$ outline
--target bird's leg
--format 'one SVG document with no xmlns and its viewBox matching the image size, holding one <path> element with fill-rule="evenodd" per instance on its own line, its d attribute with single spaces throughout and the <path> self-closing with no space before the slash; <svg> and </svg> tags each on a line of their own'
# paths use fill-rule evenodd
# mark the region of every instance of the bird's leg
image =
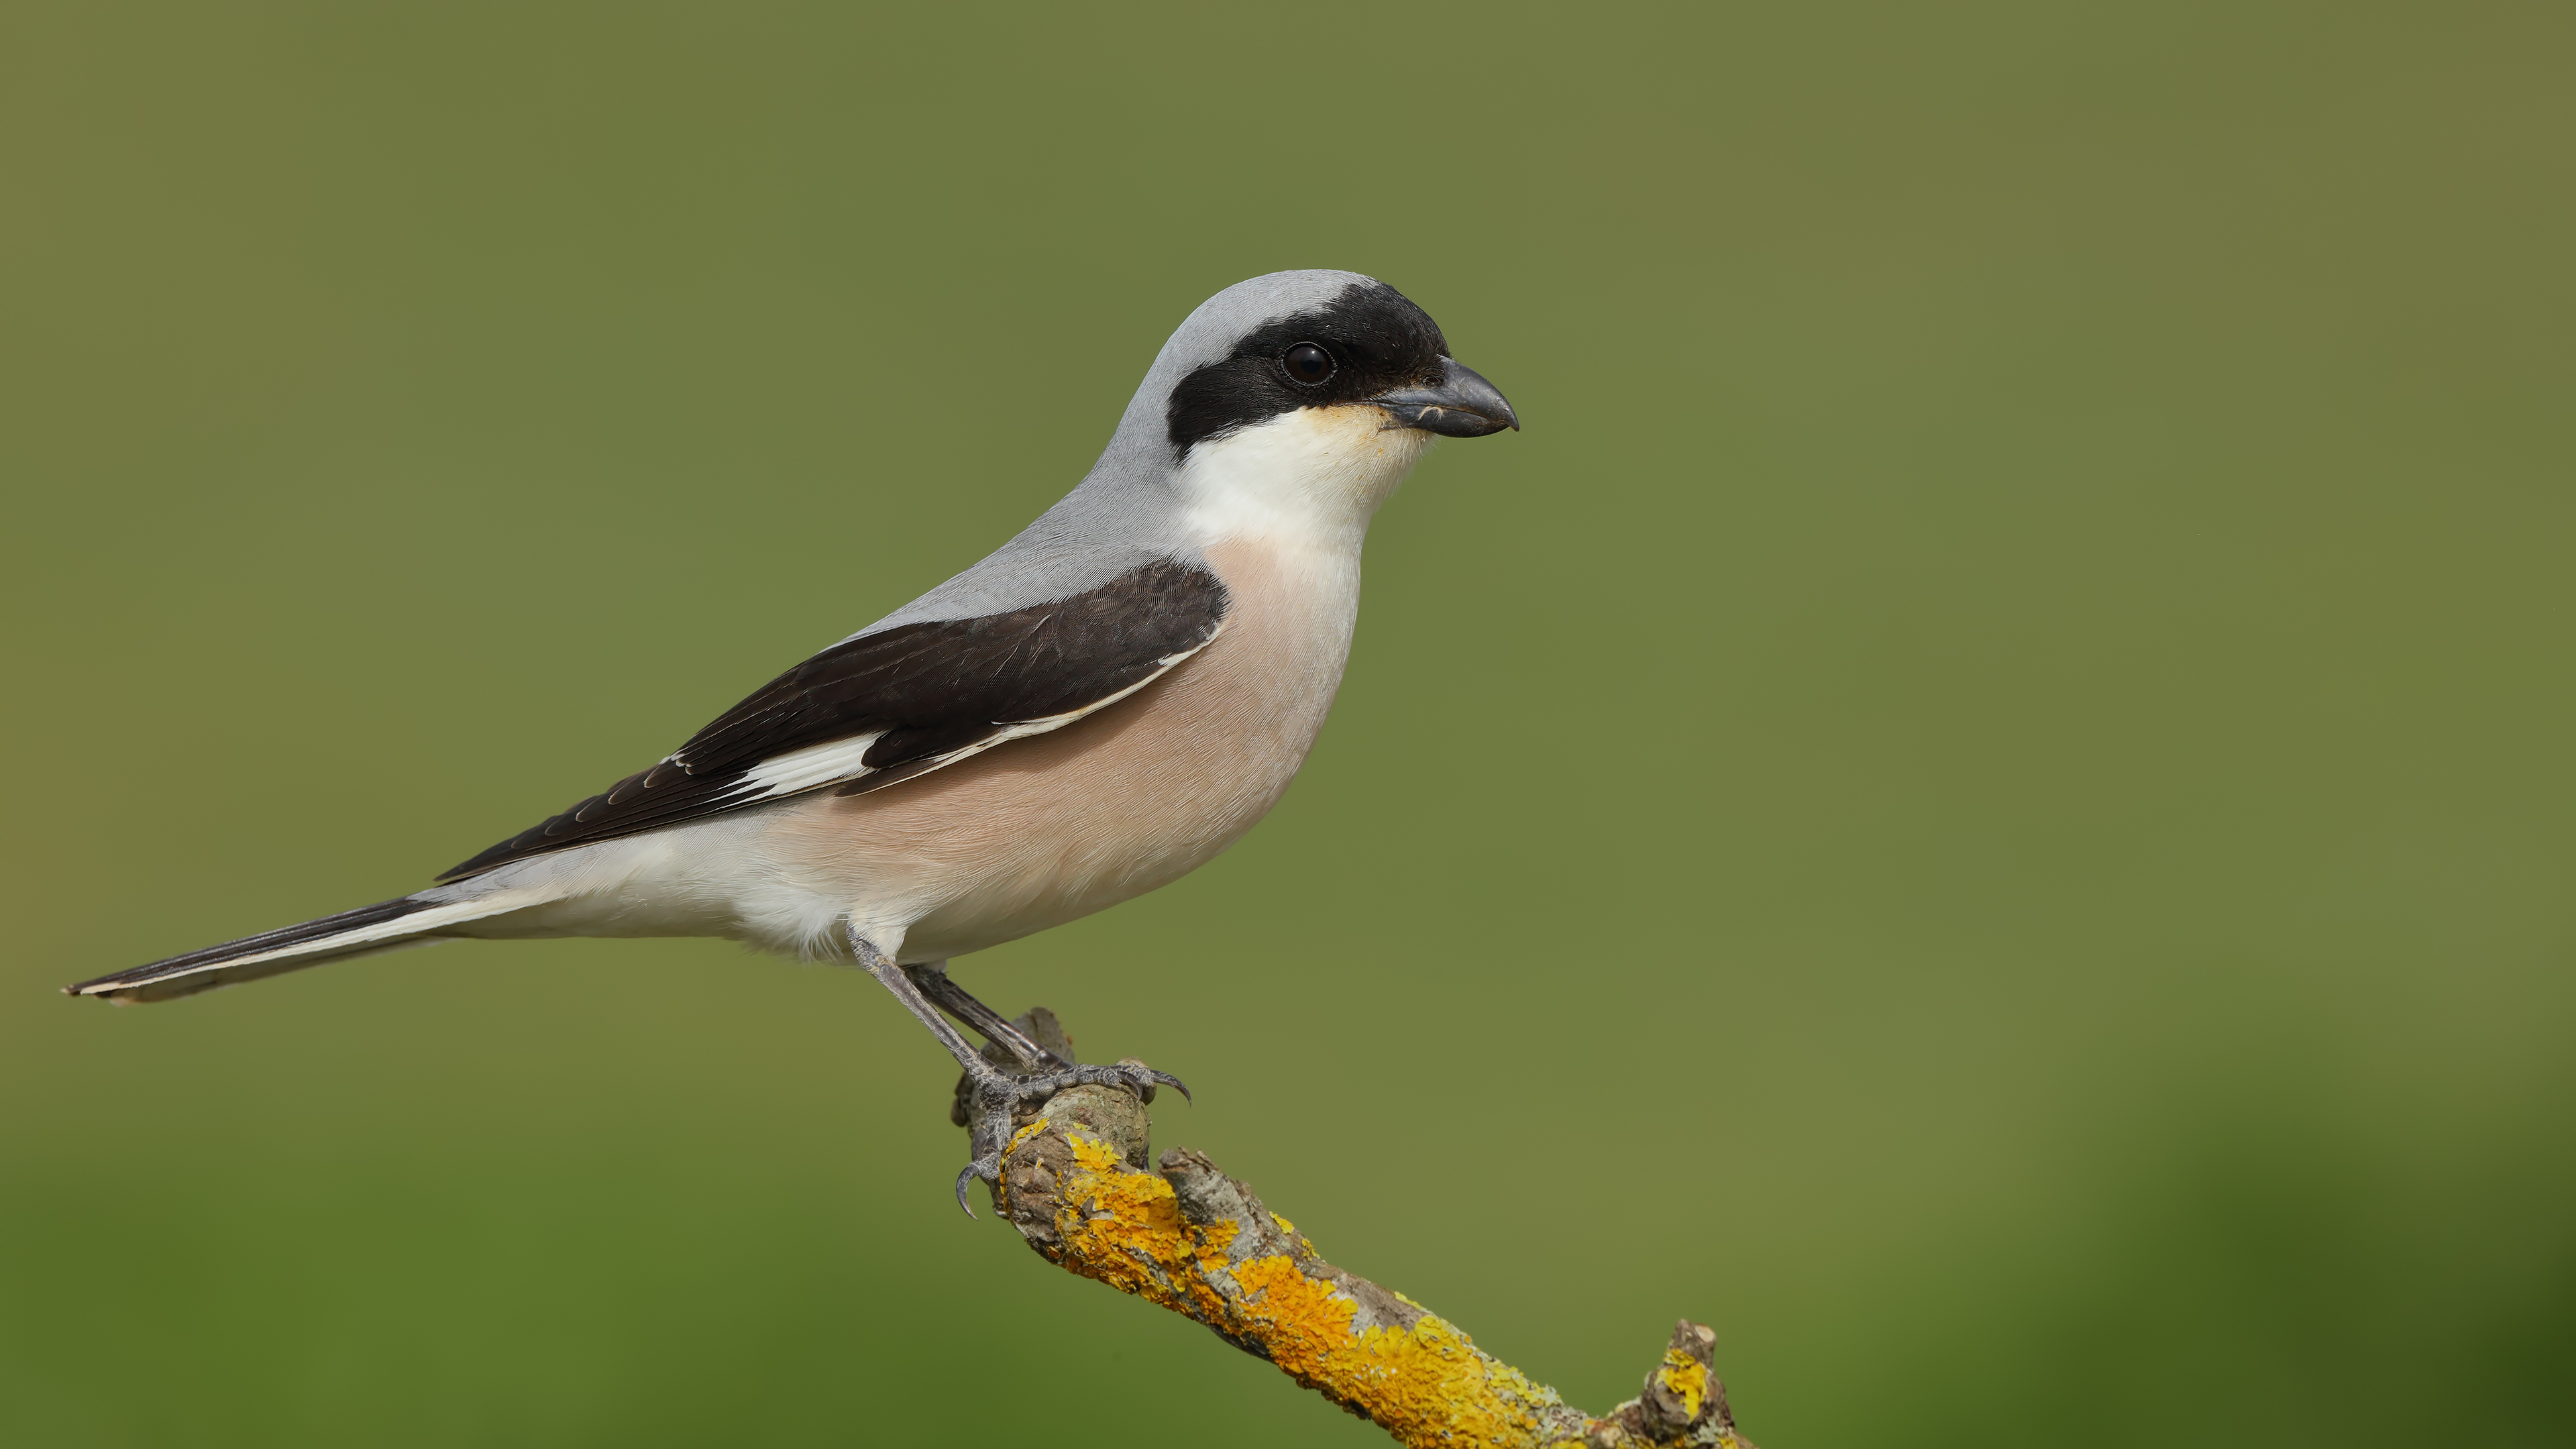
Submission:
<svg viewBox="0 0 2576 1449">
<path fill-rule="evenodd" d="M 974 1216 L 966 1195 L 968 1181 L 979 1178 L 989 1184 L 998 1183 L 1000 1156 L 1014 1128 L 1014 1113 L 1020 1102 L 1043 1100 L 1074 1085 L 1122 1086 L 1141 1093 L 1155 1085 L 1170 1085 L 1189 1098 L 1189 1090 L 1179 1078 L 1132 1061 L 1109 1065 L 1063 1064 L 1052 1070 L 1008 1074 L 985 1059 L 943 1015 L 911 974 L 884 955 L 851 923 L 846 930 L 859 963 L 935 1035 L 972 1081 L 974 1109 L 970 1126 L 970 1162 L 956 1178 L 955 1191 L 961 1209 Z M 974 1000 L 950 983 L 949 988 L 967 1002 Z M 974 1005 L 1008 1029 L 989 1008 Z"/>
<path fill-rule="evenodd" d="M 1012 1055 L 1023 1070 L 1069 1067 L 1072 1063 L 1045 1048 L 947 976 L 944 962 L 902 967 L 902 970 L 930 1001 Z"/>
<path fill-rule="evenodd" d="M 861 935 L 853 923 L 847 932 L 861 965 L 923 1024 L 962 1065 L 981 1064 L 981 1056 L 928 999 L 907 973 L 886 957 Z"/>
</svg>

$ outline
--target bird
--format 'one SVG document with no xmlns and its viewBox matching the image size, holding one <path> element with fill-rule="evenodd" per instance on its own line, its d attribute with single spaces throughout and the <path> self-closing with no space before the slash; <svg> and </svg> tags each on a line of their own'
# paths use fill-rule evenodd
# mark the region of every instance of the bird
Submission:
<svg viewBox="0 0 2576 1449">
<path fill-rule="evenodd" d="M 1363 541 L 1372 518 L 1436 439 L 1518 431 L 1521 418 L 1493 383 L 1454 359 L 1440 326 L 1393 286 L 1357 272 L 1299 269 L 1230 285 L 1193 310 L 1159 350 L 1096 463 L 1071 491 L 1002 547 L 928 592 L 780 674 L 655 763 L 443 872 L 427 889 L 66 986 L 71 995 L 143 1003 L 417 945 L 467 938 L 715 936 L 787 956 L 862 967 L 939 1039 L 970 1079 L 970 1160 L 954 1184 L 962 1208 L 970 1180 L 995 1181 L 1015 1106 L 1079 1083 L 1187 1087 L 1142 1063 L 1077 1064 L 1047 1051 L 948 977 L 947 961 L 1077 919 L 1170 883 L 1223 851 L 1269 812 L 1301 768 L 1338 690 L 1357 620 Z M 947 1016 L 1001 1047 L 1014 1069 L 988 1061 Z"/>
</svg>

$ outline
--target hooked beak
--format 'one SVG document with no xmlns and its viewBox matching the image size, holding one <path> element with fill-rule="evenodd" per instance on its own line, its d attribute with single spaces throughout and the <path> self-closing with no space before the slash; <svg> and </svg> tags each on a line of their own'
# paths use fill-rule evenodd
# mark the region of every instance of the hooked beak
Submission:
<svg viewBox="0 0 2576 1449">
<path fill-rule="evenodd" d="M 1388 412 L 1393 427 L 1417 429 L 1452 437 L 1477 437 L 1520 427 L 1515 411 L 1499 391 L 1478 373 L 1444 356 L 1445 377 L 1430 386 L 1396 389 L 1368 399 Z"/>
</svg>

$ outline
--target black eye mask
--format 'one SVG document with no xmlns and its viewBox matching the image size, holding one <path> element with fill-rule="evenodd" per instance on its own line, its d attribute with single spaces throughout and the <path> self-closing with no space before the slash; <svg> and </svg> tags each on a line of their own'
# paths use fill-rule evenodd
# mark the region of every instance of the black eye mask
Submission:
<svg viewBox="0 0 2576 1449">
<path fill-rule="evenodd" d="M 1193 446 L 1297 409 L 1365 401 L 1391 390 L 1439 382 L 1445 374 L 1446 341 L 1436 324 L 1417 306 L 1383 283 L 1353 283 L 1329 304 L 1260 326 L 1242 340 L 1227 359 L 1198 368 L 1175 386 L 1167 411 L 1167 433 L 1177 459 Z"/>
</svg>

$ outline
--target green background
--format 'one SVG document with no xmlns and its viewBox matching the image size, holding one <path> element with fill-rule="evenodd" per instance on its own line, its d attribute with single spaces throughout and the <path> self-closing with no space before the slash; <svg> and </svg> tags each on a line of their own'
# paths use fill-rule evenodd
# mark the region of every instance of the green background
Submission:
<svg viewBox="0 0 2576 1449">
<path fill-rule="evenodd" d="M 2568 1442 L 2576 1436 L 2576 801 L 2573 24 L 2553 5 L 1071 9 L 18 5 L 0 21 L 0 668 L 8 778 L 0 958 L 0 1441 L 26 1445 L 1343 1444 L 1376 1436 L 1194 1326 L 1043 1266 L 1002 1229 L 956 1215 L 945 1059 L 867 980 L 701 941 L 450 946 L 136 1011 L 58 999 L 58 983 L 391 894 L 657 756 L 755 684 L 995 547 L 1083 473 L 1164 334 L 1221 285 L 1286 266 L 1355 267 L 1404 288 L 1526 414 L 1528 432 L 1442 447 L 1379 519 L 1360 636 L 1335 719 L 1285 805 L 1230 855 L 1169 891 L 958 966 L 996 1004 L 1057 1007 L 1092 1058 L 1143 1054 L 1199 1090 L 1158 1126 L 1249 1179 L 1336 1261 L 1408 1292 L 1596 1411 L 1631 1393 L 1677 1315 L 1709 1320 L 1746 1431 L 1770 1446 Z"/>
</svg>

